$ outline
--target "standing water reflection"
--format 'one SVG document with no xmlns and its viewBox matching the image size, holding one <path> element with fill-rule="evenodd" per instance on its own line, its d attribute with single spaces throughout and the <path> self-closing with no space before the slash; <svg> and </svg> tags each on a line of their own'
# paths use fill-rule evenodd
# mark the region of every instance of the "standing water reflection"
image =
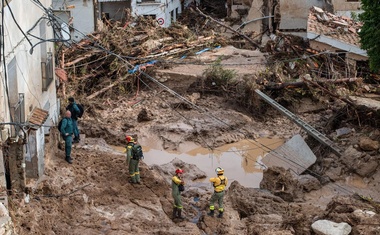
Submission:
<svg viewBox="0 0 380 235">
<path fill-rule="evenodd" d="M 255 141 L 253 140 L 243 140 L 232 144 L 228 144 L 217 148 L 212 151 L 202 147 L 197 147 L 185 152 L 168 152 L 163 150 L 151 149 L 143 145 L 144 151 L 144 162 L 149 165 L 157 164 L 158 165 L 166 164 L 175 158 L 178 158 L 184 162 L 196 165 L 198 168 L 206 173 L 207 177 L 204 181 L 208 183 L 208 178 L 213 177 L 215 174 L 214 169 L 219 166 L 224 168 L 226 176 L 229 178 L 229 182 L 237 180 L 242 186 L 258 188 L 262 178 L 262 171 L 259 164 L 257 162 L 267 153 L 283 144 L 285 140 L 279 139 L 262 138 Z"/>
</svg>

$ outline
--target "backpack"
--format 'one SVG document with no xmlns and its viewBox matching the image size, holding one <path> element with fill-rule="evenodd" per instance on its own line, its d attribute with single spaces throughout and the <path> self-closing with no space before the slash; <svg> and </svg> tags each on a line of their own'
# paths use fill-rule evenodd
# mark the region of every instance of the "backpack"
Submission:
<svg viewBox="0 0 380 235">
<path fill-rule="evenodd" d="M 82 104 L 77 104 L 77 108 L 78 107 L 80 111 L 77 115 L 78 118 L 81 118 L 83 116 L 84 112 L 84 108 Z"/>
<path fill-rule="evenodd" d="M 64 133 L 61 132 L 61 130 L 62 122 L 64 118 L 63 118 L 59 121 L 58 126 L 58 131 L 61 133 L 62 137 Z"/>
<path fill-rule="evenodd" d="M 135 160 L 139 160 L 144 158 L 142 149 L 141 145 L 137 144 L 134 144 L 132 147 L 132 158 Z"/>
<path fill-rule="evenodd" d="M 76 104 L 79 110 L 79 113 L 76 112 L 72 104 L 69 104 L 66 108 L 66 110 L 69 110 L 71 112 L 72 116 L 72 118 L 76 120 L 77 118 L 81 118 L 83 116 L 84 112 L 84 108 L 82 104 Z"/>
<path fill-rule="evenodd" d="M 61 129 L 63 118 L 59 121 L 58 125 L 58 129 L 60 133 L 61 131 Z"/>
<path fill-rule="evenodd" d="M 213 183 L 214 188 L 215 187 L 222 185 L 227 186 L 225 181 L 227 181 L 225 179 L 227 178 L 221 179 L 218 175 L 218 177 L 220 180 L 220 184 L 216 185 L 216 183 L 217 182 Z"/>
</svg>

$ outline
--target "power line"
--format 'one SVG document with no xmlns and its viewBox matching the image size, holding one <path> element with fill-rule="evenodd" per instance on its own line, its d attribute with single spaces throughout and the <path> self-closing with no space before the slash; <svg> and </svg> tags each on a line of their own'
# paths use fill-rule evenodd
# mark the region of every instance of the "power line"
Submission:
<svg viewBox="0 0 380 235">
<path fill-rule="evenodd" d="M 2 3 L 3 9 L 1 12 L 2 21 L 1 28 L 1 32 L 2 46 L 1 44 L 2 50 L 2 57 L 3 63 L 4 75 L 5 91 L 7 99 L 8 109 L 11 122 L 13 119 L 11 112 L 11 107 L 9 93 L 9 89 L 8 85 L 6 61 L 5 54 L 5 41 L 4 22 L 4 17 L 5 13 L 4 12 L 5 0 L 2 0 Z"/>
<path fill-rule="evenodd" d="M 216 120 L 220 123 L 225 125 L 232 129 L 235 129 L 230 126 L 230 125 L 226 123 L 222 120 L 210 114 L 203 109 L 196 105 L 191 102 L 166 86 L 155 79 L 149 75 L 142 71 L 140 71 L 140 73 L 149 79 L 154 83 L 158 85 L 168 92 L 184 102 L 195 108 L 203 114 L 204 114 L 215 120 Z M 113 55 L 126 63 L 126 65 L 130 67 L 135 67 L 120 55 L 113 52 L 107 49 L 100 45 L 96 42 L 93 43 L 95 44 L 94 48 L 99 48 L 112 55 Z M 290 162 L 299 166 L 315 175 L 319 176 L 320 175 L 316 173 L 311 171 L 297 163 L 290 159 L 280 154 L 273 150 L 272 150 L 275 154 L 274 155 L 280 159 L 286 161 Z M 265 148 L 271 150 L 269 147 L 260 143 L 259 142 L 260 146 L 256 145 L 256 146 Z M 341 190 L 346 190 L 348 193 L 348 190 L 342 187 L 341 186 Z M 184 115 L 180 114 L 183 117 L 188 121 Z M 238 129 L 239 132 L 244 134 L 246 137 L 245 133 L 244 133 L 239 130 Z M 330 182 L 334 185 L 336 183 L 332 182 Z M 285 160 L 280 158 L 281 157 L 285 158 Z M 303 59 L 305 58 L 301 58 L 299 59 Z M 317 55 L 312 55 L 315 56 Z M 87 36 L 85 35 L 88 38 Z"/>
</svg>

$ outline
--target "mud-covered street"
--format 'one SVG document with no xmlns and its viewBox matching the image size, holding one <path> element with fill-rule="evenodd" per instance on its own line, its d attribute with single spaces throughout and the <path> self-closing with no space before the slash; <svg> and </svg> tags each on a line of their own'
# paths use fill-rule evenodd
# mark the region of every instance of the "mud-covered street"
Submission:
<svg viewBox="0 0 380 235">
<path fill-rule="evenodd" d="M 154 94 L 149 90 L 140 92 L 138 98 L 144 101 L 137 105 L 131 105 L 129 101 L 111 103 L 104 108 L 84 117 L 79 123 L 84 137 L 73 149 L 74 164 L 70 165 L 64 161 L 64 154 L 62 150 L 48 159 L 46 166 L 46 174 L 39 183 L 33 186 L 30 202 L 21 204 L 11 212 L 17 220 L 16 226 L 19 234 L 174 234 L 182 233 L 187 234 L 311 234 L 310 224 L 318 219 L 332 219 L 336 221 L 349 221 L 358 234 L 376 234 L 378 230 L 378 214 L 371 216 L 359 210 L 378 213 L 378 205 L 353 196 L 355 192 L 362 195 L 371 195 L 374 201 L 378 200 L 378 185 L 380 173 L 377 171 L 369 177 L 356 177 L 343 171 L 346 167 L 343 159 L 337 159 L 332 155 L 327 156 L 312 168 L 312 173 L 319 167 L 328 167 L 327 172 L 333 181 L 323 183 L 318 179 L 308 174 L 297 176 L 280 169 L 266 172 L 259 188 L 245 187 L 235 180 L 231 180 L 226 198 L 225 217 L 221 219 L 205 216 L 212 189 L 205 179 L 207 175 L 194 164 L 183 162 L 172 155 L 173 161 L 160 166 L 141 164 L 142 185 L 131 185 L 128 181 L 128 174 L 125 164 L 125 156 L 121 148 L 125 133 L 137 134 L 140 141 L 147 151 L 146 158 L 159 158 L 173 150 L 186 152 L 196 146 L 220 146 L 246 139 L 241 130 L 263 137 L 287 139 L 295 133 L 304 133 L 294 124 L 272 110 L 265 121 L 258 121 L 236 110 L 221 98 L 210 96 L 198 99 L 196 105 L 208 109 L 208 116 L 202 115 L 197 109 L 181 110 L 182 115 L 160 105 L 161 101 L 157 96 L 165 97 L 168 104 L 173 103 L 177 100 L 164 93 Z M 189 186 L 183 194 L 185 221 L 173 221 L 171 217 L 172 201 L 169 183 L 173 172 L 178 166 L 186 171 L 185 180 Z M 370 130 L 365 128 L 361 134 L 359 128 L 351 137 L 347 147 L 357 145 L 357 138 Z M 316 126 L 324 116 L 316 114 L 306 114 L 302 116 Z M 144 109 L 149 110 L 151 121 L 138 122 L 136 116 Z M 228 130 L 210 118 L 217 117 L 233 127 Z M 188 121 L 196 123 L 199 127 L 198 133 L 188 125 Z M 227 160 L 222 167 L 229 169 Z M 236 174 L 226 171 L 226 176 Z M 244 172 L 245 168 L 233 169 Z M 377 134 L 376 129 L 368 133 Z M 128 123 L 128 127 L 123 130 L 123 126 Z M 337 169 L 341 169 L 340 174 L 336 173 Z M 215 154 L 210 149 L 209 154 Z M 150 150 L 156 154 L 150 155 Z M 17 204 L 17 199 L 11 202 Z"/>
</svg>

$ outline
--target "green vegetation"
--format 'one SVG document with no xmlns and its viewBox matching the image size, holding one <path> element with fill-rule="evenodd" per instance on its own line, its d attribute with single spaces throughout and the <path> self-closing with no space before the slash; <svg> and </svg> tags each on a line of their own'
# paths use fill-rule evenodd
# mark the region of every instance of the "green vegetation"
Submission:
<svg viewBox="0 0 380 235">
<path fill-rule="evenodd" d="M 236 72 L 235 70 L 225 69 L 221 63 L 221 58 L 220 58 L 216 61 L 208 68 L 203 72 L 203 76 L 207 79 L 205 80 L 208 81 L 212 83 L 212 85 L 217 86 L 225 86 L 229 84 L 236 76 Z"/>
<path fill-rule="evenodd" d="M 378 73 L 380 70 L 380 32 L 379 28 L 380 24 L 380 1 L 364 0 L 361 1 L 363 11 L 365 12 L 359 15 L 360 20 L 364 22 L 364 25 L 359 33 L 361 40 L 361 48 L 367 50 L 369 57 L 370 67 L 372 71 Z"/>
</svg>

